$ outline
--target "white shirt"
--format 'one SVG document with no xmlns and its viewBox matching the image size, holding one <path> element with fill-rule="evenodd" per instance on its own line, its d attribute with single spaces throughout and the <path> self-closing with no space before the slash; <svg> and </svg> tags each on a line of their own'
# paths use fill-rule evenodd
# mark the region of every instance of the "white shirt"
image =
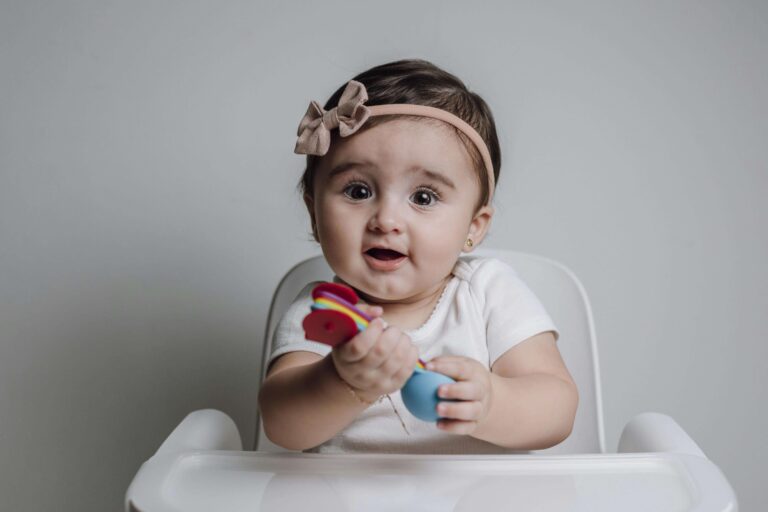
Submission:
<svg viewBox="0 0 768 512">
<path fill-rule="evenodd" d="M 495 258 L 469 256 L 459 258 L 452 271 L 452 275 L 428 320 L 417 329 L 405 331 L 419 350 L 420 358 L 425 361 L 443 355 L 463 356 L 477 360 L 489 369 L 498 358 L 515 345 L 539 333 L 553 331 L 557 340 L 560 333 L 539 300 L 509 265 Z M 466 435 L 457 435 L 438 430 L 435 425 L 415 418 L 406 409 L 398 391 L 389 395 L 408 430 L 406 434 L 388 399 L 380 400 L 360 414 L 356 420 L 330 440 L 307 451 L 325 453 L 362 452 L 393 453 L 444 453 L 449 454 L 508 453 L 512 451 Z M 283 315 L 276 329 L 270 362 L 280 355 L 297 350 L 308 351 L 325 357 L 332 349 L 327 345 L 305 339 L 301 321 L 311 312 L 311 291 L 316 283 L 310 283 Z"/>
</svg>

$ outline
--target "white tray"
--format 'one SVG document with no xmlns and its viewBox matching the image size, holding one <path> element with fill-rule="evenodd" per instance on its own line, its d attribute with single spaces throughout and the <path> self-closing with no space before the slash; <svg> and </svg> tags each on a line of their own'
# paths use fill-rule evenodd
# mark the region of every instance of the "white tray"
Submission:
<svg viewBox="0 0 768 512">
<path fill-rule="evenodd" d="M 417 510 L 421 512 L 438 511 L 516 510 L 555 511 L 732 511 L 736 506 L 729 487 L 720 470 L 706 458 L 693 455 L 666 453 L 550 456 L 540 455 L 461 456 L 439 455 L 329 455 L 290 453 L 267 453 L 209 450 L 158 454 L 144 464 L 140 478 L 133 482 L 131 509 L 144 512 L 199 511 L 272 511 L 289 512 L 392 511 Z"/>
</svg>

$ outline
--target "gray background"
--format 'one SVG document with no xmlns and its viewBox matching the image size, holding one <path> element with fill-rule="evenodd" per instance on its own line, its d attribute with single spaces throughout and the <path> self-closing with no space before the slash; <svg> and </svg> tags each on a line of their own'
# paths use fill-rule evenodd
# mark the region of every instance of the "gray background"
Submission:
<svg viewBox="0 0 768 512">
<path fill-rule="evenodd" d="M 767 346 L 762 329 L 767 307 L 766 162 L 768 12 L 765 2 L 499 2 L 325 2 L 307 3 L 219 2 L 3 1 L 0 8 L 0 510 L 118 510 L 131 477 L 187 412 L 215 407 L 234 417 L 248 447 L 253 439 L 261 340 L 271 292 L 289 266 L 319 250 L 310 240 L 306 214 L 295 188 L 304 159 L 292 153 L 296 127 L 311 98 L 323 102 L 340 84 L 370 66 L 405 57 L 424 57 L 459 75 L 491 104 L 497 119 L 504 161 L 490 246 L 546 255 L 569 266 L 582 280 L 593 303 L 600 350 L 608 448 L 615 450 L 622 426 L 638 412 L 653 410 L 673 415 L 729 477 L 745 510 L 758 510 L 765 499 Z"/>
</svg>

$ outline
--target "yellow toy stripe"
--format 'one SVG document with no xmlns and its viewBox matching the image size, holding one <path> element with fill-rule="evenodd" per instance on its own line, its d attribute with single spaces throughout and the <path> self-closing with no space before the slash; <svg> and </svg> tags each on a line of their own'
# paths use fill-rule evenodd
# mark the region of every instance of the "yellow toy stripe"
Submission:
<svg viewBox="0 0 768 512">
<path fill-rule="evenodd" d="M 361 324 L 367 327 L 369 322 L 358 314 L 348 308 L 324 297 L 320 297 L 316 299 L 315 298 L 315 302 L 324 306 L 329 309 L 332 309 L 346 314 L 352 318 L 357 324 Z"/>
</svg>

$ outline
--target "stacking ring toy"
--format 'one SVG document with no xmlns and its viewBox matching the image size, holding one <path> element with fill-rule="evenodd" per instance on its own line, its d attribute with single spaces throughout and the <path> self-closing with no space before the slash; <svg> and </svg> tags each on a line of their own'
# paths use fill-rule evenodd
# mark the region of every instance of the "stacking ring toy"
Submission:
<svg viewBox="0 0 768 512">
<path fill-rule="evenodd" d="M 333 283 L 322 283 L 313 289 L 312 294 L 313 301 L 311 313 L 305 317 L 302 324 L 307 339 L 324 343 L 333 347 L 347 342 L 357 334 L 367 328 L 372 318 L 355 306 L 359 300 L 355 291 L 344 285 Z M 455 380 L 443 374 L 426 370 L 424 361 L 419 359 L 413 373 L 401 390 L 401 396 L 406 407 L 413 415 L 422 420 L 433 422 L 438 420 L 436 408 L 440 400 L 437 395 L 437 390 L 440 385 L 455 382 Z"/>
</svg>

